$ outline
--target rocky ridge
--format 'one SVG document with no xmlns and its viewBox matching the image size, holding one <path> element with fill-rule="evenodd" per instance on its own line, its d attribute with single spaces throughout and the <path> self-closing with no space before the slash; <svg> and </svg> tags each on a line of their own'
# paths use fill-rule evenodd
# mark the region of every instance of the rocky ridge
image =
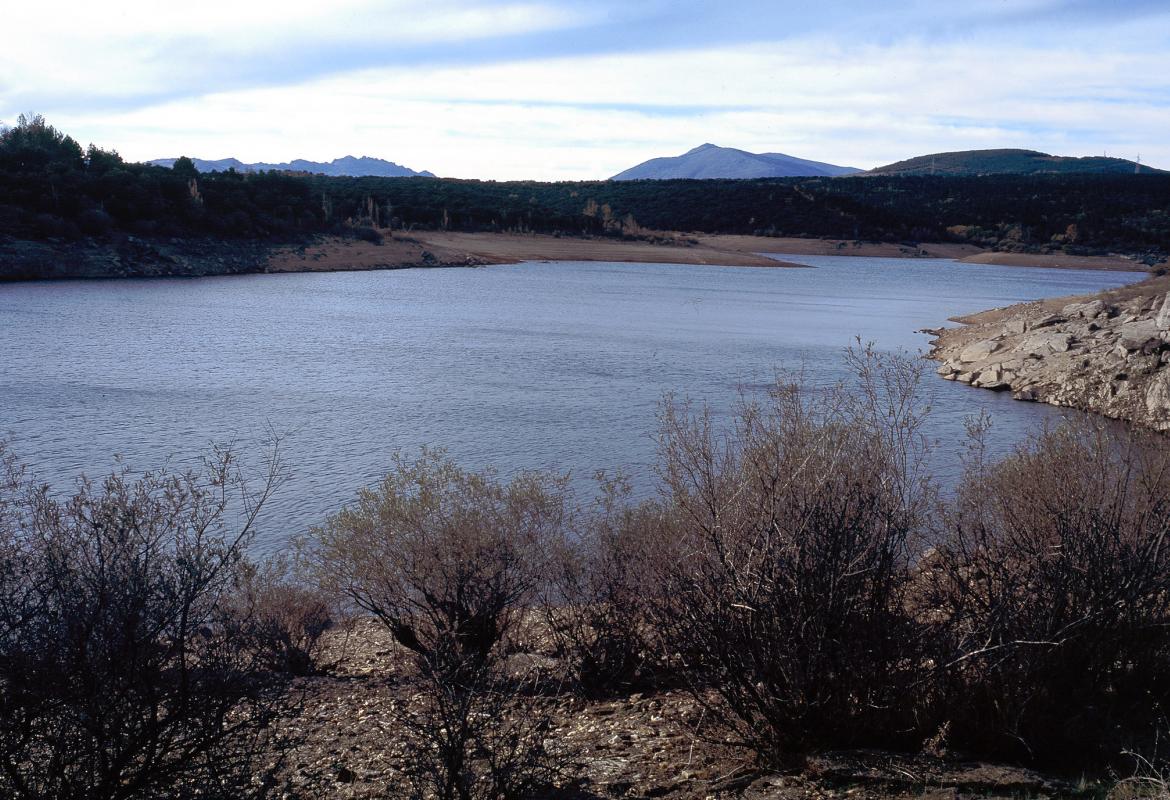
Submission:
<svg viewBox="0 0 1170 800">
<path fill-rule="evenodd" d="M 1089 411 L 1170 433 L 1170 287 L 1170 278 L 1163 277 L 1098 295 L 1027 303 L 956 319 L 964 327 L 924 331 L 933 335 L 931 357 L 941 362 L 937 372 L 944 378 L 982 388 L 1011 392 L 1014 398 Z"/>
</svg>

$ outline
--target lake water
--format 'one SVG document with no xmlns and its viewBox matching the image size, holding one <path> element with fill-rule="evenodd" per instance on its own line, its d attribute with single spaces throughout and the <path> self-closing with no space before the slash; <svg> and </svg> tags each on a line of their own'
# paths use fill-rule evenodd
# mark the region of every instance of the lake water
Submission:
<svg viewBox="0 0 1170 800">
<path fill-rule="evenodd" d="M 656 411 L 665 391 L 700 400 L 726 414 L 742 391 L 759 391 L 781 370 L 801 370 L 808 381 L 827 382 L 843 376 L 842 352 L 858 335 L 885 350 L 921 351 L 928 339 L 916 329 L 941 326 L 952 315 L 1043 297 L 1096 291 L 1142 278 L 1136 273 L 1011 268 L 931 260 L 784 256 L 814 269 L 774 269 L 606 263 L 536 263 L 480 268 L 0 285 L 0 432 L 43 481 L 66 490 L 77 473 L 104 474 L 118 453 L 134 468 L 190 464 L 214 442 L 232 442 L 254 457 L 269 426 L 286 434 L 283 453 L 292 473 L 264 515 L 260 547 L 269 550 L 320 521 L 385 472 L 392 451 L 442 446 L 467 467 L 495 464 L 505 474 L 525 467 L 568 470 L 583 483 L 596 469 L 625 469 L 643 493 L 654 490 Z M 1060 411 L 932 377 L 925 386 L 934 409 L 929 432 L 949 454 L 963 438 L 964 419 L 986 409 L 995 419 L 994 445 L 1003 451 Z M 945 481 L 958 469 L 955 457 L 946 455 L 937 466 Z"/>
</svg>

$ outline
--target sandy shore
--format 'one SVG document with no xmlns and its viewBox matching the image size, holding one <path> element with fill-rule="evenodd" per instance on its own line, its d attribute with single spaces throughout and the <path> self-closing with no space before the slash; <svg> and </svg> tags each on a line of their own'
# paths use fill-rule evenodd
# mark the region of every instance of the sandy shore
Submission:
<svg viewBox="0 0 1170 800">
<path fill-rule="evenodd" d="M 599 261 L 733 266 L 798 267 L 802 265 L 760 255 L 766 253 L 789 255 L 819 255 L 953 259 L 968 263 L 991 264 L 1010 266 L 1132 270 L 1144 269 L 1139 263 L 1122 257 L 1089 257 L 985 252 L 969 244 L 924 244 L 916 247 L 891 243 L 872 243 L 829 240 L 721 235 L 667 234 L 662 242 L 632 241 L 512 234 L 441 232 L 386 233 L 382 244 L 327 236 L 308 246 L 278 249 L 268 257 L 266 272 L 337 271 L 449 266 L 471 266 L 529 261 Z"/>
<path fill-rule="evenodd" d="M 1139 262 L 1120 256 L 1073 256 L 1062 254 L 1039 254 L 985 252 L 961 258 L 963 263 L 987 264 L 1007 266 L 1056 268 L 1065 269 L 1114 270 L 1125 271 L 1145 271 L 1146 267 Z"/>
<path fill-rule="evenodd" d="M 386 237 L 382 244 L 326 236 L 316 243 L 304 247 L 279 249 L 270 256 L 266 272 L 287 272 L 384 269 L 414 267 L 469 266 L 537 261 L 598 261 L 732 266 L 795 267 L 803 266 L 758 255 L 766 249 L 752 250 L 751 245 L 758 247 L 765 241 L 746 236 L 735 239 L 753 239 L 751 243 L 736 241 L 725 243 L 707 236 L 707 242 L 681 236 L 666 244 L 648 242 L 489 233 L 413 232 Z"/>
</svg>

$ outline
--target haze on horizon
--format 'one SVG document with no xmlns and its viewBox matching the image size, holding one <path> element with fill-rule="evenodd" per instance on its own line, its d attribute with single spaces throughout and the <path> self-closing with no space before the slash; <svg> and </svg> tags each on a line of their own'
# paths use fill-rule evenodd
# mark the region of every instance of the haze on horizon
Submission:
<svg viewBox="0 0 1170 800">
<path fill-rule="evenodd" d="M 81 142 L 116 148 L 130 161 L 183 155 L 271 162 L 369 155 L 445 176 L 497 179 L 602 179 L 649 158 L 679 154 L 703 142 L 867 168 L 930 152 L 1006 147 L 1037 149 L 1060 155 L 1112 155 L 1170 169 L 1170 6 L 1162 0 L 970 0 L 959 9 L 928 0 L 893 0 L 879 9 L 864 0 L 815 5 L 789 0 L 590 2 L 563 0 L 359 0 L 232 3 L 210 0 L 197 8 L 133 1 L 90 5 L 72 0 L 51 7 L 21 3 L 5 11 L 8 35 L 0 54 L 0 120 L 11 125 L 22 111 L 39 113 Z"/>
</svg>

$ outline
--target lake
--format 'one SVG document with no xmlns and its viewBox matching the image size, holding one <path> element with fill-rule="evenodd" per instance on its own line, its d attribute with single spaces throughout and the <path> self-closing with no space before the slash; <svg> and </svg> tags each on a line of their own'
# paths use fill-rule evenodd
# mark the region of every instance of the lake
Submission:
<svg viewBox="0 0 1170 800">
<path fill-rule="evenodd" d="M 641 494 L 654 490 L 656 411 L 666 391 L 708 403 L 725 415 L 743 391 L 756 393 L 782 371 L 799 371 L 809 382 L 824 383 L 843 377 L 842 351 L 858 336 L 884 350 L 919 352 L 929 339 L 915 330 L 941 326 L 949 316 L 1032 299 L 1096 291 L 1141 279 L 1143 274 L 1003 267 L 938 260 L 778 256 L 813 268 L 783 269 L 575 262 L 531 263 L 483 268 L 241 276 L 218 278 L 0 284 L 0 432 L 42 480 L 64 490 L 81 471 L 95 477 L 111 470 L 116 453 L 135 469 L 189 465 L 214 442 L 233 442 L 253 463 L 269 427 L 285 434 L 283 453 L 291 474 L 264 514 L 258 549 L 269 550 L 320 521 L 383 473 L 394 450 L 414 451 L 424 445 L 444 447 L 467 468 L 495 464 L 504 474 L 527 468 L 568 469 L 584 488 L 595 469 L 625 469 Z M 936 471 L 953 481 L 966 418 L 985 409 L 994 418 L 993 446 L 1002 453 L 1061 411 L 929 376 L 924 386 L 934 410 L 928 432 L 943 450 Z"/>
</svg>

